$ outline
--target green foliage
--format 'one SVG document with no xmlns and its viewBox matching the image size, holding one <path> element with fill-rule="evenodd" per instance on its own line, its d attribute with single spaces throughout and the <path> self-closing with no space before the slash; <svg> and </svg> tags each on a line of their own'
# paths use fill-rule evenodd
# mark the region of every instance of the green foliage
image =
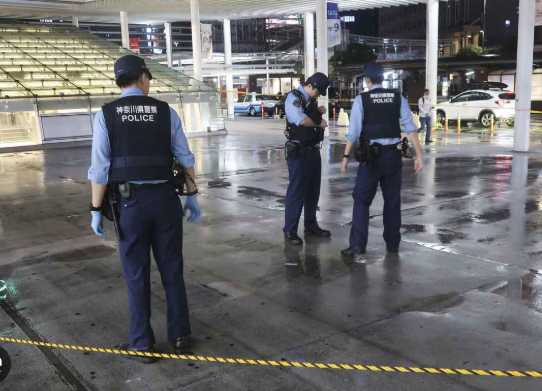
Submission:
<svg viewBox="0 0 542 391">
<path fill-rule="evenodd" d="M 483 53 L 483 49 L 479 46 L 475 45 L 469 45 L 459 51 L 456 56 L 461 57 L 478 56 L 482 54 Z"/>
<path fill-rule="evenodd" d="M 335 68 L 336 67 L 346 65 L 353 65 L 364 64 L 371 61 L 376 60 L 377 56 L 376 56 L 371 48 L 364 44 L 352 43 L 347 46 L 347 51 L 337 52 L 330 60 Z"/>
</svg>

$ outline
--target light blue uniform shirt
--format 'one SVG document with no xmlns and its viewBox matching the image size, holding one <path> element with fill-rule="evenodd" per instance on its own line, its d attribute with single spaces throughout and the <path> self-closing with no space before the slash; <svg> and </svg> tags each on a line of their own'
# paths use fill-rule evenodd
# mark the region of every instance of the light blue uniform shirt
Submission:
<svg viewBox="0 0 542 391">
<path fill-rule="evenodd" d="M 91 165 L 88 172 L 88 179 L 93 182 L 105 185 L 108 183 L 111 157 L 111 151 L 108 134 L 103 111 L 99 111 L 95 117 L 93 135 Z M 173 155 L 179 160 L 180 164 L 186 168 L 194 167 L 195 159 L 189 148 L 187 140 L 182 128 L 182 124 L 177 112 L 170 107 L 171 123 L 171 143 Z M 131 87 L 122 92 L 121 97 L 134 96 L 144 96 L 143 92 L 137 87 Z M 162 183 L 167 181 L 157 181 L 134 181 L 133 184 L 154 183 Z"/>
<path fill-rule="evenodd" d="M 303 102 L 300 102 L 300 106 L 298 107 L 295 106 L 294 103 L 298 98 L 294 93 L 289 93 L 286 99 L 285 103 L 285 107 L 286 115 L 288 122 L 299 126 L 304 119 L 308 117 L 303 110 Z M 310 99 L 303 86 L 299 86 L 298 89 L 303 95 L 307 104 L 310 100 Z"/>
<path fill-rule="evenodd" d="M 355 144 L 359 139 L 363 129 L 364 108 L 362 103 L 361 96 L 357 96 L 354 102 L 351 112 L 349 131 L 346 136 L 347 140 Z M 418 130 L 413 121 L 413 116 L 407 101 L 404 97 L 401 97 L 400 124 L 403 128 L 403 132 L 407 134 Z M 392 145 L 401 142 L 400 138 L 385 138 L 383 139 L 377 139 L 371 140 L 371 144 L 376 143 L 383 145 Z M 379 85 L 374 87 L 370 90 L 383 87 Z"/>
</svg>

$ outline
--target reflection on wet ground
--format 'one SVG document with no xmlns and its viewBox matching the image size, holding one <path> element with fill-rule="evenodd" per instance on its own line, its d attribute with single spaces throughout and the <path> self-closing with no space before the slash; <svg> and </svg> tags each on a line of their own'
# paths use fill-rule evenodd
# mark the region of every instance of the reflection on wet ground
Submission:
<svg viewBox="0 0 542 391">
<path fill-rule="evenodd" d="M 404 161 L 402 241 L 400 254 L 387 254 L 382 237 L 383 200 L 379 193 L 371 206 L 370 235 L 367 253 L 354 259 L 340 257 L 340 250 L 347 247 L 356 169 L 353 161 L 348 175 L 341 174 L 339 165 L 344 149 L 344 134 L 334 133 L 322 148 L 323 177 L 318 218 L 321 226 L 332 231 L 332 238 L 323 240 L 307 237 L 303 247 L 288 246 L 283 240 L 284 206 L 288 177 L 283 148 L 282 124 L 262 135 L 252 125 L 223 137 L 189 139 L 194 152 L 204 218 L 199 224 L 184 224 L 185 272 L 195 340 L 195 355 L 264 358 L 387 365 L 490 368 L 495 369 L 542 370 L 537 364 L 542 338 L 542 197 L 540 136 L 534 136 L 532 154 L 511 153 L 512 137 L 504 132 L 482 144 L 478 135 L 437 133 L 437 144 L 424 148 L 425 170 L 419 176 L 413 173 L 412 161 Z M 128 339 L 128 302 L 114 238 L 98 239 L 90 231 L 88 214 L 89 188 L 86 177 L 90 156 L 89 147 L 0 155 L 0 281 L 0 291 L 19 316 L 44 339 L 94 346 L 113 346 Z M 216 389 L 377 390 L 540 390 L 539 384 L 528 380 L 486 379 L 422 377 L 346 372 L 309 372 L 260 368 L 257 375 L 246 367 L 228 367 L 205 363 L 190 366 L 167 362 L 142 368 L 114 357 L 58 353 L 72 374 L 93 390 L 212 390 Z M 50 368 L 49 358 L 24 353 L 26 347 L 19 352 L 27 367 L 37 368 L 34 377 L 16 373 L 19 389 L 66 390 L 66 386 Z M 160 277 L 154 265 L 151 272 L 153 323 L 161 349 L 167 349 L 165 296 L 160 287 Z M 25 338 L 25 333 L 0 309 L 0 333 Z"/>
</svg>

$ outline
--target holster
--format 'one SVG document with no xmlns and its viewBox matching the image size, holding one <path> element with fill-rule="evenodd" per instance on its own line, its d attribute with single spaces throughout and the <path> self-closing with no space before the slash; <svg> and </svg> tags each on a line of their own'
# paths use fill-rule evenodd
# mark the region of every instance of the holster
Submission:
<svg viewBox="0 0 542 391">
<path fill-rule="evenodd" d="M 370 159 L 370 144 L 364 141 L 358 141 L 356 145 L 355 151 L 355 159 L 361 164 L 365 164 L 369 163 Z"/>
<path fill-rule="evenodd" d="M 182 195 L 186 194 L 185 187 L 186 189 L 186 175 L 184 165 L 183 167 L 175 157 L 172 170 L 173 172 L 173 177 L 172 182 L 174 186 L 176 192 L 178 196 L 182 196 Z"/>
<path fill-rule="evenodd" d="M 399 143 L 398 147 L 404 157 L 412 159 L 414 157 L 414 153 L 413 152 L 409 145 L 408 138 L 406 137 L 404 137 L 400 144 Z"/>
<path fill-rule="evenodd" d="M 296 143 L 291 141 L 287 141 L 285 144 L 285 154 L 286 160 L 293 159 L 298 159 L 300 154 L 300 147 L 299 143 Z"/>
</svg>

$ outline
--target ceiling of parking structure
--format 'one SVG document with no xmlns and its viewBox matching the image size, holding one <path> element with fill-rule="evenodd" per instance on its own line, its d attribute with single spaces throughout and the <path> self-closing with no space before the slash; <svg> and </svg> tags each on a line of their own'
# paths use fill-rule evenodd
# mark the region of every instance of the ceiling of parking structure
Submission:
<svg viewBox="0 0 542 391">
<path fill-rule="evenodd" d="M 190 20 L 190 0 L 63 0 L 0 0 L 0 18 L 62 19 L 71 16 L 79 16 L 82 21 L 105 22 L 119 22 L 119 11 L 128 11 L 130 23 L 151 23 L 167 21 Z M 200 18 L 208 20 L 254 18 L 297 14 L 316 10 L 316 0 L 274 0 L 265 2 L 250 0 L 200 0 Z M 426 0 L 336 0 L 341 11 L 406 5 L 411 4 L 426 3 Z"/>
</svg>

